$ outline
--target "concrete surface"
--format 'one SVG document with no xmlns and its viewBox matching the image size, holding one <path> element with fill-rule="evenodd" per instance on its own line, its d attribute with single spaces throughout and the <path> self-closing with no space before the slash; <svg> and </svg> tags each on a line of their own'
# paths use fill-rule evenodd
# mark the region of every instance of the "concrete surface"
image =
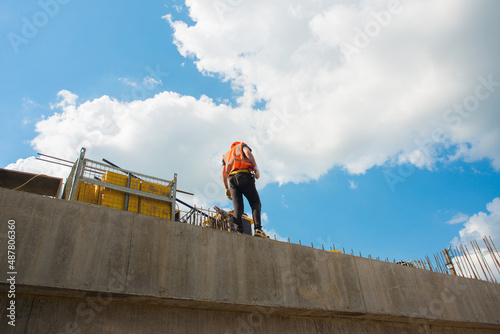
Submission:
<svg viewBox="0 0 500 334">
<path fill-rule="evenodd" d="M 457 277 L 344 254 L 331 253 L 308 247 L 194 226 L 78 202 L 71 202 L 0 188 L 0 218 L 1 308 L 0 333 L 419 333 L 500 333 L 500 285 L 471 279 Z M 8 289 L 7 276 L 7 223 L 14 219 L 16 228 L 16 327 L 7 324 Z"/>
</svg>

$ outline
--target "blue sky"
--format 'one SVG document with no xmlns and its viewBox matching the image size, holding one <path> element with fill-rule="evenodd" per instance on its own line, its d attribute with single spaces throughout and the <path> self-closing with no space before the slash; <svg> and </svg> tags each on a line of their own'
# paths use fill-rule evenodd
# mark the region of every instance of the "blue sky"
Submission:
<svg viewBox="0 0 500 334">
<path fill-rule="evenodd" d="M 179 174 L 179 188 L 197 194 L 183 199 L 206 207 L 216 204 L 229 207 L 220 180 L 220 158 L 234 140 L 243 140 L 251 146 L 264 176 L 257 181 L 266 218 L 264 228 L 271 234 L 307 245 L 331 244 L 365 255 L 402 259 L 420 258 L 437 252 L 453 243 L 479 238 L 488 233 L 500 245 L 500 164 L 500 65 L 498 3 L 494 1 L 392 1 L 314 2 L 296 0 L 284 3 L 191 0 L 188 7 L 183 1 L 108 2 L 59 0 L 17 2 L 8 0 L 0 3 L 0 103 L 1 121 L 0 167 L 64 176 L 68 170 L 33 160 L 38 152 L 73 160 L 84 145 L 92 159 L 107 158 L 129 169 L 164 178 Z"/>
</svg>

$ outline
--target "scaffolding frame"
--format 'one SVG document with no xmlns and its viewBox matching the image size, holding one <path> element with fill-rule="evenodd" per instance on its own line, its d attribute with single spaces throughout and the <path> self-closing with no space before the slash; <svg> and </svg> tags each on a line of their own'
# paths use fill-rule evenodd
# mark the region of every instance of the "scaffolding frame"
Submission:
<svg viewBox="0 0 500 334">
<path fill-rule="evenodd" d="M 123 210 L 127 211 L 129 208 L 129 203 L 131 196 L 137 196 L 140 198 L 164 202 L 170 205 L 170 220 L 175 220 L 175 208 L 176 196 L 177 174 L 174 174 L 173 180 L 167 180 L 143 174 L 85 158 L 86 149 L 82 148 L 78 159 L 73 166 L 65 187 L 65 191 L 64 196 L 69 200 L 77 200 L 77 192 L 80 182 L 124 193 L 125 199 Z M 138 182 L 138 180 L 152 184 L 156 184 L 169 189 L 167 196 L 138 189 L 131 188 L 132 181 Z M 96 175 L 104 175 L 108 172 L 116 173 L 121 176 L 127 176 L 126 186 L 124 186 L 104 181 Z"/>
</svg>

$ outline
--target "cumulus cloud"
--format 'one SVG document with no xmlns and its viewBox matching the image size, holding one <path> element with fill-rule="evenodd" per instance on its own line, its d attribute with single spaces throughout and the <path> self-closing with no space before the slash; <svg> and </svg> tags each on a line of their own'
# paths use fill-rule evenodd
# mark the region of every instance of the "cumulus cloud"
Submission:
<svg viewBox="0 0 500 334">
<path fill-rule="evenodd" d="M 283 182 L 319 177 L 334 165 L 342 166 L 352 173 L 363 173 L 368 169 L 392 159 L 422 167 L 430 167 L 442 152 L 435 147 L 456 147 L 460 152 L 452 158 L 464 158 L 470 161 L 488 157 L 497 168 L 500 158 L 494 144 L 499 142 L 499 117 L 495 107 L 499 100 L 500 74 L 495 63 L 499 50 L 489 29 L 500 30 L 493 13 L 493 2 L 444 1 L 437 3 L 433 1 L 358 1 L 351 4 L 295 1 L 275 3 L 266 1 L 219 3 L 198 0 L 188 2 L 195 25 L 189 26 L 185 22 L 168 19 L 175 31 L 175 41 L 181 54 L 194 59 L 200 71 L 220 74 L 242 89 L 243 95 L 239 101 L 242 105 L 251 106 L 260 98 L 268 101 L 266 112 L 285 109 L 294 119 L 265 149 L 274 155 L 265 158 L 272 160 L 276 152 L 283 152 L 273 163 L 298 166 L 273 177 Z"/>
<path fill-rule="evenodd" d="M 196 192 L 202 201 L 225 199 L 220 184 L 220 158 L 234 140 L 245 140 L 253 149 L 262 171 L 259 187 L 271 182 L 303 182 L 320 177 L 337 165 L 354 174 L 362 174 L 372 167 L 392 163 L 406 163 L 429 168 L 438 160 L 462 159 L 472 161 L 487 158 L 500 170 L 500 135 L 498 106 L 500 102 L 500 70 L 497 64 L 500 54 L 497 38 L 500 22 L 496 16 L 500 9 L 500 3 L 491 1 L 446 0 L 442 1 L 340 1 L 330 2 L 295 0 L 286 2 L 186 0 L 192 22 L 175 21 L 170 14 L 163 17 L 174 31 L 174 42 L 180 54 L 195 62 L 200 72 L 230 81 L 240 96 L 235 107 L 214 103 L 211 98 L 204 96 L 198 99 L 173 92 L 164 92 L 146 100 L 127 103 L 105 96 L 78 104 L 76 94 L 66 91 L 60 91 L 55 114 L 39 122 L 36 127 L 38 134 L 31 144 L 40 152 L 75 159 L 80 147 L 85 146 L 93 156 L 103 157 L 120 162 L 127 168 L 167 178 L 177 171 L 181 188 Z M 16 162 L 16 168 L 34 168 L 31 160 Z M 267 102 L 261 110 L 252 109 L 256 103 Z"/>
<path fill-rule="evenodd" d="M 445 223 L 448 224 L 452 224 L 450 225 L 456 224 L 463 223 L 467 221 L 469 217 L 466 215 L 460 212 L 456 214 L 450 219 L 450 220 Z"/>
<path fill-rule="evenodd" d="M 142 81 L 142 86 L 149 88 L 152 88 L 158 85 L 162 85 L 162 81 L 152 76 L 146 76 Z M 128 78 L 119 78 L 117 79 L 127 85 L 134 87 L 138 87 L 139 83 Z"/>
<path fill-rule="evenodd" d="M 485 236 L 490 236 L 495 243 L 500 242 L 500 198 L 498 197 L 486 205 L 487 212 L 480 212 L 471 216 L 469 219 L 465 219 L 464 228 L 459 231 L 460 238 L 456 238 L 454 241 L 455 244 L 462 243 L 466 243 L 472 240 L 479 240 Z"/>
<path fill-rule="evenodd" d="M 128 78 L 119 78 L 117 79 L 127 85 L 134 87 L 135 87 L 139 84 L 138 83 Z"/>
<path fill-rule="evenodd" d="M 498 282 L 500 279 L 500 273 L 496 270 L 498 267 L 496 262 L 500 258 L 500 254 L 492 249 L 490 251 L 483 239 L 485 236 L 489 243 L 492 241 L 494 245 L 498 245 L 500 241 L 500 198 L 498 197 L 486 205 L 487 212 L 479 212 L 469 217 L 461 213 L 454 216 L 448 223 L 464 223 L 463 227 L 459 232 L 459 237 L 455 237 L 452 241 L 453 246 L 458 247 L 462 246 L 461 250 L 470 252 L 466 258 L 461 252 L 453 259 L 454 267 L 464 269 L 460 271 L 461 275 L 468 277 L 477 277 L 484 280 L 492 280 L 493 276 Z M 467 263 L 471 263 L 474 265 L 467 270 Z M 484 266 L 486 262 L 488 267 Z"/>
<path fill-rule="evenodd" d="M 241 121 L 241 114 L 251 113 L 242 109 L 237 113 L 226 105 L 217 105 L 206 96 L 197 99 L 171 92 L 164 92 L 150 99 L 125 103 L 106 96 L 75 106 L 76 95 L 67 93 L 60 94 L 62 100 L 57 104 L 61 111 L 36 124 L 36 131 L 40 134 L 31 142 L 35 149 L 39 152 L 75 161 L 78 156 L 80 147 L 87 147 L 87 157 L 97 160 L 105 158 L 127 169 L 171 180 L 175 172 L 179 174 L 180 187 L 196 193 L 200 199 L 214 201 L 224 194 L 220 176 L 221 157 L 235 139 L 247 140 L 250 131 Z M 49 168 L 32 159 L 19 161 L 7 167 L 22 170 L 30 171 Z M 68 174 L 68 169 L 51 166 L 51 172 L 62 177 Z"/>
</svg>

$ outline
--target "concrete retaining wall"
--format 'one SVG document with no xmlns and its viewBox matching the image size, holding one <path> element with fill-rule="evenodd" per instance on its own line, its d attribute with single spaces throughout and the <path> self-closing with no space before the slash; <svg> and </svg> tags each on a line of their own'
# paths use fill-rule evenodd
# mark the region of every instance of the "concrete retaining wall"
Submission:
<svg viewBox="0 0 500 334">
<path fill-rule="evenodd" d="M 2 281 L 0 288 L 2 292 L 0 332 L 25 333 L 171 333 L 359 333 L 500 333 L 500 285 L 481 281 L 450 276 L 384 262 L 328 252 L 308 247 L 257 238 L 183 224 L 83 203 L 59 200 L 0 188 L 0 258 Z M 16 328 L 9 326 L 6 321 L 9 286 L 6 282 L 7 262 L 7 223 L 14 219 L 16 228 Z"/>
</svg>

